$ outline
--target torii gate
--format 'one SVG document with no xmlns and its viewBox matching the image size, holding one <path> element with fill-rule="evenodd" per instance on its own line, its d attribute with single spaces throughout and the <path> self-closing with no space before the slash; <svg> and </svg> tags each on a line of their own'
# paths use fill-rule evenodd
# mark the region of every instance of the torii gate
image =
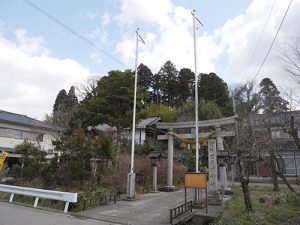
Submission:
<svg viewBox="0 0 300 225">
<path fill-rule="evenodd" d="M 176 187 L 173 186 L 173 163 L 174 141 L 174 133 L 173 129 L 178 129 L 187 128 L 191 129 L 195 128 L 195 120 L 190 122 L 181 122 L 173 123 L 159 122 L 155 123 L 157 129 L 168 130 L 168 134 L 162 135 L 157 135 L 157 140 L 168 140 L 167 173 L 167 183 L 165 187 L 166 190 L 172 190 Z M 234 130 L 226 131 L 227 130 L 222 130 L 222 126 L 226 125 L 235 124 L 235 120 L 237 119 L 237 115 L 218 119 L 199 121 L 198 124 L 199 127 L 214 127 L 216 134 L 217 151 L 223 151 L 224 149 L 223 141 L 223 137 L 230 136 L 234 136 L 235 134 Z M 177 137 L 188 139 L 195 139 L 195 133 L 187 133 L 185 134 L 176 134 Z M 226 166 L 222 166 L 220 172 L 224 179 L 225 186 L 227 189 L 227 181 Z M 204 138 L 211 133 L 199 133 L 199 138 Z"/>
</svg>

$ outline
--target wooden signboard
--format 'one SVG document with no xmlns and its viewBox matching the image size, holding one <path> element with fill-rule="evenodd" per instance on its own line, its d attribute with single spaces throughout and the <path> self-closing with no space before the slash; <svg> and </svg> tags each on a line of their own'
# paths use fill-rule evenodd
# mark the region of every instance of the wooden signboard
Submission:
<svg viewBox="0 0 300 225">
<path fill-rule="evenodd" d="M 197 173 L 187 172 L 189 173 L 185 173 L 185 202 L 187 202 L 187 196 L 186 189 L 189 188 L 201 189 L 205 189 L 206 197 L 205 206 L 206 204 L 206 213 L 208 213 L 208 208 L 207 204 L 208 200 L 207 195 L 207 174 L 205 173 Z"/>
<path fill-rule="evenodd" d="M 2 154 L 0 158 L 0 169 L 1 169 L 6 158 L 8 154 L 8 153 L 4 151 L 3 153 L 2 151 Z"/>
<path fill-rule="evenodd" d="M 205 173 L 185 173 L 185 188 L 194 188 L 207 189 L 207 174 Z"/>
</svg>

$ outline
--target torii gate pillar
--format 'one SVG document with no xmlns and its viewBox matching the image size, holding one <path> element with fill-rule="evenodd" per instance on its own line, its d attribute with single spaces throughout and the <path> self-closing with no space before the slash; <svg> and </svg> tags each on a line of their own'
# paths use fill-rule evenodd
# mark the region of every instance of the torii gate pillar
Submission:
<svg viewBox="0 0 300 225">
<path fill-rule="evenodd" d="M 167 167 L 167 184 L 164 188 L 164 191 L 174 191 L 175 187 L 174 185 L 173 187 L 173 158 L 174 146 L 174 142 L 172 134 L 174 134 L 173 131 L 173 129 L 169 129 L 168 132 L 168 150 Z"/>
<path fill-rule="evenodd" d="M 217 150 L 220 151 L 224 151 L 223 136 L 221 135 L 221 131 L 222 131 L 221 127 L 217 126 L 216 129 L 216 134 Z M 226 165 L 225 164 L 219 167 L 220 173 L 221 185 L 223 185 L 226 190 L 228 188 L 227 173 L 226 169 Z"/>
</svg>

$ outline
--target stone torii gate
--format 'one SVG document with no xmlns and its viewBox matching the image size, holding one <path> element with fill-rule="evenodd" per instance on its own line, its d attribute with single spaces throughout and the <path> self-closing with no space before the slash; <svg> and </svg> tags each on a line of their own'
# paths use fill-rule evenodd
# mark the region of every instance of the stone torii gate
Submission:
<svg viewBox="0 0 300 225">
<path fill-rule="evenodd" d="M 155 123 L 157 129 L 167 130 L 169 132 L 164 135 L 158 135 L 156 140 L 168 140 L 167 171 L 167 182 L 164 188 L 165 190 L 170 191 L 174 190 L 173 179 L 173 164 L 174 142 L 174 135 L 181 138 L 188 139 L 195 139 L 195 133 L 192 132 L 184 134 L 175 134 L 173 129 L 183 129 L 183 128 L 191 130 L 195 128 L 195 120 L 190 122 L 183 122 L 171 123 L 159 122 Z M 236 117 L 238 116 L 234 115 L 236 116 L 226 117 L 218 119 L 199 121 L 198 124 L 199 127 L 214 127 L 216 135 L 216 143 L 218 151 L 223 151 L 224 149 L 223 141 L 223 137 L 230 136 L 235 136 L 234 130 L 223 130 L 222 127 L 226 125 L 234 125 Z M 220 174 L 224 179 L 224 185 L 227 189 L 227 181 L 226 166 L 222 166 L 221 169 Z M 199 133 L 199 138 L 203 138 L 210 134 L 209 132 L 205 133 Z"/>
</svg>

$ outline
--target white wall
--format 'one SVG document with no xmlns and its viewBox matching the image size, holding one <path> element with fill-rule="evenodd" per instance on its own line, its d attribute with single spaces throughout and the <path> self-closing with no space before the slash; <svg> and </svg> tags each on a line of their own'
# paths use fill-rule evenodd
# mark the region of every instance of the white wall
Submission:
<svg viewBox="0 0 300 225">
<path fill-rule="evenodd" d="M 3 123 L 4 122 L 0 122 L 0 127 L 3 128 L 8 128 L 17 130 L 26 131 L 30 132 L 43 134 L 43 141 L 39 142 L 40 145 L 42 149 L 43 150 L 48 152 L 50 149 L 50 151 L 54 149 L 54 147 L 52 144 L 52 140 L 55 140 L 56 137 L 58 137 L 57 133 L 50 131 L 34 128 L 27 127 L 18 125 Z M 0 137 L 0 148 L 2 147 L 9 148 L 13 148 L 17 145 L 22 143 L 24 141 L 23 139 L 11 138 L 4 137 Z M 38 143 L 35 141 L 29 141 L 36 144 Z"/>
</svg>

